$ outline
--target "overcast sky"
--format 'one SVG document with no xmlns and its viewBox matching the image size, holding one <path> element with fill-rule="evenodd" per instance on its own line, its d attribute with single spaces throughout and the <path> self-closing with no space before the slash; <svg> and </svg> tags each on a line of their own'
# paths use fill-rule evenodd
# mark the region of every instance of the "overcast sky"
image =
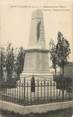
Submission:
<svg viewBox="0 0 73 117">
<path fill-rule="evenodd" d="M 71 50 L 73 54 L 73 46 L 72 29 L 72 3 L 70 2 L 49 2 L 46 0 L 39 1 L 35 0 L 35 2 L 32 2 L 34 0 L 31 0 L 31 2 L 29 0 L 24 2 L 23 0 L 14 1 L 8 2 L 10 1 L 5 1 L 3 0 L 3 2 L 0 2 L 0 44 L 4 46 L 6 46 L 8 42 L 10 42 L 14 45 L 12 46 L 18 47 L 23 46 L 24 48 L 28 48 L 28 42 L 30 37 L 31 23 L 31 18 L 32 12 L 36 10 L 37 9 L 41 9 L 43 13 L 44 22 L 45 36 L 46 45 L 48 48 L 48 44 L 51 39 L 54 39 L 56 42 L 57 32 L 60 31 L 64 34 L 65 39 L 66 37 L 70 43 Z M 73 60 L 72 54 L 70 56 L 70 60 Z"/>
</svg>

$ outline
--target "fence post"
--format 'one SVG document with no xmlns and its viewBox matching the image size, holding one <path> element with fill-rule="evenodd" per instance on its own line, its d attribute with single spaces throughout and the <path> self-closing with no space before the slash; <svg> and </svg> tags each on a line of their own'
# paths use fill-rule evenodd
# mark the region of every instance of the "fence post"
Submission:
<svg viewBox="0 0 73 117">
<path fill-rule="evenodd" d="M 45 79 L 44 81 L 44 102 L 45 100 Z"/>
<path fill-rule="evenodd" d="M 37 80 L 37 103 L 39 103 L 39 80 Z"/>
<path fill-rule="evenodd" d="M 62 84 L 63 82 L 62 86 L 63 90 L 62 88 L 62 101 L 64 101 L 64 91 L 65 85 L 65 81 L 63 79 L 63 81 Z"/>
<path fill-rule="evenodd" d="M 64 100 L 64 88 L 62 91 L 62 100 Z"/>
<path fill-rule="evenodd" d="M 24 79 L 24 103 L 25 101 L 25 77 Z"/>
</svg>

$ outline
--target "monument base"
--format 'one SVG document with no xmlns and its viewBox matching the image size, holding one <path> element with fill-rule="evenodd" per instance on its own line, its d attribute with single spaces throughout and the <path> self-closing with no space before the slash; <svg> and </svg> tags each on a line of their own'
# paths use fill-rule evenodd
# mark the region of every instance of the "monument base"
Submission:
<svg viewBox="0 0 73 117">
<path fill-rule="evenodd" d="M 24 79 L 24 78 L 28 80 L 31 80 L 32 76 L 34 76 L 35 80 L 53 80 L 53 74 L 51 73 L 23 73 L 20 75 L 20 79 Z"/>
</svg>

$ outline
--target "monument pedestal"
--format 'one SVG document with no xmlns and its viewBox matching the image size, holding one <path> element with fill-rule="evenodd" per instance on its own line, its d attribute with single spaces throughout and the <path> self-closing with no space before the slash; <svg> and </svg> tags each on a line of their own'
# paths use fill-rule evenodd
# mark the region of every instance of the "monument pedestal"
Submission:
<svg viewBox="0 0 73 117">
<path fill-rule="evenodd" d="M 49 74 L 49 65 L 48 50 L 46 49 L 42 50 L 38 49 L 29 49 L 25 51 L 25 60 L 23 72 L 20 77 L 22 78 L 23 77 L 29 77 L 33 75 L 37 77 L 38 75 L 38 78 L 42 78 L 42 80 L 45 76 L 45 78 L 48 77 L 48 79 L 51 74 Z"/>
</svg>

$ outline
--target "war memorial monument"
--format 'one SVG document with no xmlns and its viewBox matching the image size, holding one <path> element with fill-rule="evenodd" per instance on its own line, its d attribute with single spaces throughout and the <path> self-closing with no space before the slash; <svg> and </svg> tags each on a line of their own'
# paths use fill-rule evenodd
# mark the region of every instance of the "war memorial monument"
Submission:
<svg viewBox="0 0 73 117">
<path fill-rule="evenodd" d="M 41 10 L 37 10 L 33 12 L 32 15 L 31 23 L 30 32 L 28 47 L 29 48 L 25 50 L 25 59 L 23 73 L 22 71 L 21 77 L 28 75 L 42 76 L 45 77 L 43 76 L 48 76 L 49 74 L 49 63 L 48 52 L 49 52 L 47 48 L 46 49 L 45 38 L 44 24 L 43 19 L 43 14 Z"/>
</svg>

